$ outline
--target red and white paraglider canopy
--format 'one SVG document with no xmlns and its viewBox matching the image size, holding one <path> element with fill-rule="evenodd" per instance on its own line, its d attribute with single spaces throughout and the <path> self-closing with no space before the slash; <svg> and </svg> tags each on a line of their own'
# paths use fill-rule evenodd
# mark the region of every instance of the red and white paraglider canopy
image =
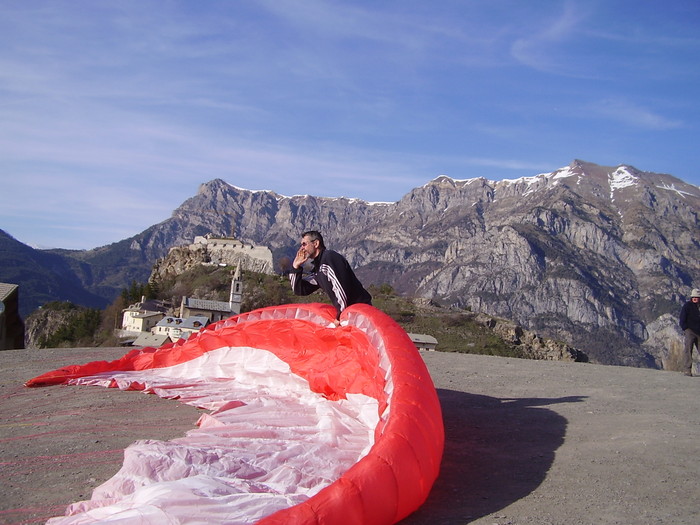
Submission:
<svg viewBox="0 0 700 525">
<path fill-rule="evenodd" d="M 98 385 L 141 390 L 211 410 L 184 437 L 167 442 L 139 441 L 126 449 L 123 469 L 94 492 L 91 500 L 70 505 L 66 516 L 50 519 L 50 524 L 125 523 L 145 524 L 180 523 L 339 524 L 378 525 L 398 522 L 423 504 L 438 474 L 444 445 L 444 433 L 438 396 L 423 360 L 403 328 L 373 306 L 358 304 L 344 310 L 339 328 L 334 325 L 335 310 L 327 304 L 294 304 L 260 309 L 212 324 L 189 339 L 165 346 L 131 351 L 120 359 L 69 366 L 41 375 L 27 382 L 30 387 L 65 383 Z"/>
</svg>

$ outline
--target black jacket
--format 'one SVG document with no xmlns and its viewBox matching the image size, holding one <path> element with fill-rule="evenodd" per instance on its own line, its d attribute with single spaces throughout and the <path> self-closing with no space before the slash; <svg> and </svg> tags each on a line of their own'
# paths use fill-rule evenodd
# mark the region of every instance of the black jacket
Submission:
<svg viewBox="0 0 700 525">
<path fill-rule="evenodd" d="M 700 303 L 693 303 L 692 301 L 688 301 L 683 306 L 680 312 L 679 319 L 679 325 L 682 330 L 690 329 L 695 333 L 700 335 Z"/>
<path fill-rule="evenodd" d="M 324 249 L 317 258 L 313 260 L 313 268 L 311 273 L 304 278 L 303 273 L 303 268 L 293 269 L 290 274 L 290 281 L 294 295 L 309 295 L 320 288 L 328 295 L 337 312 L 338 319 L 341 312 L 350 305 L 358 303 L 371 304 L 371 296 L 364 288 L 358 279 L 345 258 L 337 252 L 328 249 Z"/>
</svg>

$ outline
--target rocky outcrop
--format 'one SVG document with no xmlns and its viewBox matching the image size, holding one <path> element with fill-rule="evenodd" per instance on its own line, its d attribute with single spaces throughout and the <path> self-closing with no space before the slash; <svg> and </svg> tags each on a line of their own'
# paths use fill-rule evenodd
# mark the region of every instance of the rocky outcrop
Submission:
<svg viewBox="0 0 700 525">
<path fill-rule="evenodd" d="M 204 247 L 191 248 L 189 245 L 172 247 L 167 256 L 158 260 L 154 263 L 149 282 L 157 282 L 162 281 L 170 277 L 174 277 L 203 264 L 207 263 L 208 258 Z"/>
<path fill-rule="evenodd" d="M 51 303 L 47 306 L 37 309 L 28 316 L 25 322 L 25 349 L 33 349 L 44 348 L 43 343 L 55 333 L 65 329 L 73 323 L 77 318 L 83 314 L 84 309 L 66 302 L 64 303 Z"/>
<path fill-rule="evenodd" d="M 273 268 L 272 254 L 267 247 L 244 243 L 232 238 L 219 238 L 208 235 L 196 237 L 194 243 L 181 246 L 176 246 L 170 249 L 167 256 L 156 261 L 150 276 L 149 281 L 161 282 L 165 279 L 179 275 L 197 266 L 204 265 L 219 265 L 234 266 L 242 270 L 271 274 L 274 273 Z"/>
<path fill-rule="evenodd" d="M 549 360 L 579 362 L 588 362 L 587 354 L 563 342 L 543 338 L 533 331 L 527 330 L 516 323 L 507 320 L 499 319 L 483 314 L 475 314 L 474 321 L 489 328 L 506 342 L 519 349 L 521 353 L 531 359 L 540 360 Z"/>
</svg>

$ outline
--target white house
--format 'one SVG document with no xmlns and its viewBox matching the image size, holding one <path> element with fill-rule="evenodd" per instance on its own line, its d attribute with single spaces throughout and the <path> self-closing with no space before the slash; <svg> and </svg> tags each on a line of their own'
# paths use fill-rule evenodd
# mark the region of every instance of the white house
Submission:
<svg viewBox="0 0 700 525">
<path fill-rule="evenodd" d="M 165 305 L 162 301 L 148 300 L 147 302 L 143 296 L 141 301 L 131 305 L 127 308 L 123 310 L 122 331 L 121 336 L 126 336 L 136 334 L 134 333 L 148 332 L 164 317 L 167 309 Z"/>
</svg>

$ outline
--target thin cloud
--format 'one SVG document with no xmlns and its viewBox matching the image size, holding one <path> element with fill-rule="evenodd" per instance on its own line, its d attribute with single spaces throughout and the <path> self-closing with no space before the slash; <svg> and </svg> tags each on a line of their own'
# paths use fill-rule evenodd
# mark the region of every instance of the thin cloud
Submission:
<svg viewBox="0 0 700 525">
<path fill-rule="evenodd" d="M 623 99 L 606 99 L 588 107 L 592 114 L 638 128 L 649 130 L 661 131 L 677 129 L 684 126 L 683 121 L 668 118 L 649 109 Z"/>
<path fill-rule="evenodd" d="M 467 158 L 467 163 L 478 166 L 492 167 L 507 170 L 529 171 L 538 172 L 550 169 L 552 169 L 551 163 L 541 162 L 535 162 L 511 159 L 495 158 Z"/>
<path fill-rule="evenodd" d="M 585 17 L 578 12 L 573 2 L 565 2 L 562 10 L 558 17 L 550 21 L 548 25 L 535 30 L 530 34 L 514 41 L 511 48 L 511 55 L 522 64 L 540 71 L 550 71 L 563 66 L 554 58 L 556 46 L 574 37 L 578 26 Z"/>
</svg>

